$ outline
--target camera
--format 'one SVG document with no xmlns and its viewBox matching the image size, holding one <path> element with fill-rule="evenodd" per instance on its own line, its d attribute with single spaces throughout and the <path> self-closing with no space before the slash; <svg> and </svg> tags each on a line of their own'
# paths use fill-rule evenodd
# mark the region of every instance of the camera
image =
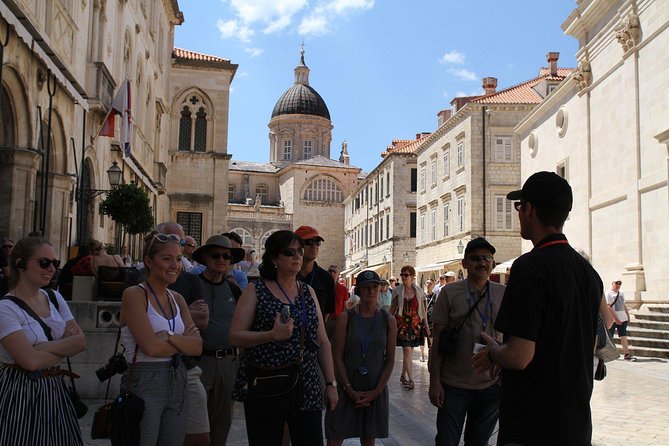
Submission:
<svg viewBox="0 0 669 446">
<path fill-rule="evenodd" d="M 108 359 L 107 364 L 95 371 L 99 381 L 103 382 L 118 374 L 125 372 L 128 368 L 128 365 L 122 353 L 117 353 Z"/>
</svg>

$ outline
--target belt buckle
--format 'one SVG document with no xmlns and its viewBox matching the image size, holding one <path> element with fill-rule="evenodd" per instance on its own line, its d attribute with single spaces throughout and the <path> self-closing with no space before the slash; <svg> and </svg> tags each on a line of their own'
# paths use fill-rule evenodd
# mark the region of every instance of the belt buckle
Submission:
<svg viewBox="0 0 669 446">
<path fill-rule="evenodd" d="M 222 350 L 216 350 L 215 353 L 215 358 L 217 359 L 221 359 L 225 357 L 226 355 L 226 353 L 224 349 Z"/>
</svg>

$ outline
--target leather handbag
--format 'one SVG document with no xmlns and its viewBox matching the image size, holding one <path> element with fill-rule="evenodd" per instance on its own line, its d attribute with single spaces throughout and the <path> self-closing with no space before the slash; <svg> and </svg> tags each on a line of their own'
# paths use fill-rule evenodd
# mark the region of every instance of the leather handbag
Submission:
<svg viewBox="0 0 669 446">
<path fill-rule="evenodd" d="M 111 421 L 110 414 L 113 403 L 112 401 L 101 406 L 96 410 L 91 427 L 91 439 L 95 440 L 98 439 L 107 439 L 111 438 Z"/>
</svg>

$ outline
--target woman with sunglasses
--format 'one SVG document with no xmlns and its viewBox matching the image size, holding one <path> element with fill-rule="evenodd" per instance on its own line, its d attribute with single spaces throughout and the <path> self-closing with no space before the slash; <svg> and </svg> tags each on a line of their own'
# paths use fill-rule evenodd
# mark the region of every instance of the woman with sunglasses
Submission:
<svg viewBox="0 0 669 446">
<path fill-rule="evenodd" d="M 81 433 L 75 412 L 62 376 L 69 372 L 58 367 L 63 358 L 76 355 L 85 349 L 84 335 L 63 298 L 58 292 L 53 292 L 57 306 L 52 302 L 48 293 L 41 288 L 48 286 L 60 263 L 51 244 L 45 238 L 29 237 L 20 240 L 14 247 L 10 257 L 11 278 L 9 294 L 0 301 L 0 393 L 1 445 L 34 445 L 38 444 L 63 445 L 83 445 Z M 36 317 L 45 324 L 44 329 Z"/>
<path fill-rule="evenodd" d="M 202 333 L 203 347 L 202 355 L 197 361 L 202 373 L 200 378 L 208 395 L 207 404 L 209 419 L 211 445 L 225 445 L 232 421 L 233 407 L 231 396 L 237 370 L 237 349 L 231 346 L 229 335 L 231 323 L 237 300 L 241 294 L 241 290 L 232 277 L 232 265 L 242 261 L 246 252 L 240 248 L 233 248 L 230 239 L 222 235 L 216 235 L 209 238 L 204 245 L 193 252 L 193 259 L 207 268 L 199 275 L 203 286 L 204 297 L 209 313 L 209 323 Z"/>
<path fill-rule="evenodd" d="M 306 284 L 295 280 L 302 266 L 304 241 L 291 231 L 276 231 L 267 239 L 260 269 L 261 279 L 245 289 L 236 307 L 230 331 L 231 344 L 244 348 L 233 394 L 235 400 L 244 402 L 247 434 L 250 446 L 261 445 L 282 445 L 284 425 L 287 421 L 293 446 L 305 446 L 322 445 L 322 414 L 324 395 L 328 409 L 334 409 L 337 401 L 331 350 L 314 290 Z M 258 379 L 248 379 L 258 369 L 273 370 L 280 367 L 287 367 L 298 371 L 299 381 L 288 393 L 298 399 L 294 411 L 275 399 L 264 399 L 248 390 L 258 383 Z M 321 384 L 321 371 L 325 381 L 325 392 Z"/>
<path fill-rule="evenodd" d="M 180 355 L 199 356 L 203 345 L 198 331 L 193 322 L 185 300 L 180 294 L 169 290 L 167 286 L 175 282 L 182 269 L 180 239 L 178 235 L 152 232 L 145 238 L 144 253 L 144 265 L 148 272 L 146 280 L 138 285 L 127 288 L 123 294 L 121 308 L 121 342 L 125 348 L 124 355 L 130 367 L 124 374 L 121 383 L 121 388 L 130 391 L 144 400 L 145 408 L 140 424 L 141 446 L 156 445 L 182 445 L 185 437 L 188 412 L 186 393 L 186 370 Z"/>
<path fill-rule="evenodd" d="M 413 349 L 420 345 L 421 335 L 421 328 L 425 327 L 426 336 L 432 336 L 427 326 L 425 301 L 426 297 L 421 288 L 414 284 L 415 270 L 412 266 L 407 265 L 401 268 L 401 284 L 394 289 L 390 313 L 395 315 L 397 322 L 397 345 L 402 347 L 403 355 L 403 366 L 400 381 L 408 391 L 414 389 L 413 374 Z"/>
</svg>

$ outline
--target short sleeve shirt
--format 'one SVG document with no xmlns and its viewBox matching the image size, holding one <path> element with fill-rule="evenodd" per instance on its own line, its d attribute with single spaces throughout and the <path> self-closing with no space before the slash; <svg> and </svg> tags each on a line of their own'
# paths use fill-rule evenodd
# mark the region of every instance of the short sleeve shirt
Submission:
<svg viewBox="0 0 669 446">
<path fill-rule="evenodd" d="M 31 345 L 49 341 L 41 325 L 31 316 L 9 299 L 0 299 L 0 340 L 13 333 L 19 331 L 23 331 Z M 58 304 L 58 309 L 49 301 L 47 292 L 41 289 L 40 291 L 44 298 L 48 301 L 50 309 L 50 316 L 41 318 L 44 323 L 51 328 L 51 335 L 53 339 L 62 339 L 64 332 L 66 323 L 74 318 L 62 295 L 54 290 Z M 0 345 L 0 361 L 6 363 L 15 363 L 15 361 L 9 353 Z"/>
</svg>

